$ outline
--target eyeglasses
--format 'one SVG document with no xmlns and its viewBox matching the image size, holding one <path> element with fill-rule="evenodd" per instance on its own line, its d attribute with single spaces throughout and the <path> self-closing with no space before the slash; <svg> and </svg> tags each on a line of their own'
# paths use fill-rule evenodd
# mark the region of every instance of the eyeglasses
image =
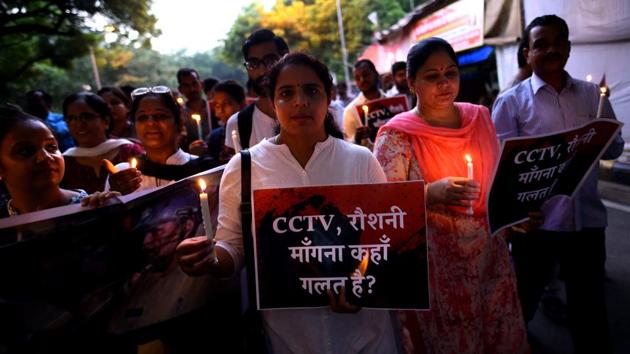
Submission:
<svg viewBox="0 0 630 354">
<path fill-rule="evenodd" d="M 69 115 L 64 117 L 64 120 L 68 123 L 76 122 L 79 121 L 83 123 L 86 123 L 94 120 L 99 117 L 100 117 L 100 115 L 88 112 L 85 112 L 78 115 L 79 116 Z"/>
<path fill-rule="evenodd" d="M 171 94 L 171 91 L 169 87 L 165 86 L 154 86 L 152 87 L 141 87 L 136 89 L 132 91 L 130 95 L 131 95 L 132 100 L 140 96 L 145 95 L 149 93 L 164 94 Z"/>
<path fill-rule="evenodd" d="M 254 57 L 250 57 L 244 64 L 247 69 L 249 70 L 253 70 L 257 69 L 260 65 L 264 65 L 265 67 L 269 67 L 276 63 L 280 58 L 278 55 L 272 54 L 268 54 L 262 58 L 262 60 Z"/>
</svg>

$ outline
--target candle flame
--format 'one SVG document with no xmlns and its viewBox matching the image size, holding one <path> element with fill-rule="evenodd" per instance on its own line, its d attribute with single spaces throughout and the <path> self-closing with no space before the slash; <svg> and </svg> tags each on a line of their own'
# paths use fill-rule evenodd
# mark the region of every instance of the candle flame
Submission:
<svg viewBox="0 0 630 354">
<path fill-rule="evenodd" d="M 362 109 L 367 116 L 369 109 L 369 107 L 367 105 L 363 105 L 362 108 Z"/>
<path fill-rule="evenodd" d="M 593 75 L 589 74 L 586 76 L 586 81 L 591 82 L 593 77 L 591 76 Z"/>
<path fill-rule="evenodd" d="M 204 180 L 203 179 L 199 179 L 198 182 L 199 187 L 202 193 L 205 193 L 206 188 L 206 184 Z"/>
<path fill-rule="evenodd" d="M 608 87 L 606 86 L 601 86 L 600 89 L 600 95 L 605 96 L 608 94 Z"/>
<path fill-rule="evenodd" d="M 197 121 L 198 123 L 201 119 L 201 116 L 198 114 L 193 114 L 192 113 L 191 118 Z"/>
<path fill-rule="evenodd" d="M 176 100 L 178 104 L 183 105 L 184 103 L 184 102 L 183 98 L 179 97 L 176 99 Z"/>
<path fill-rule="evenodd" d="M 472 159 L 470 155 L 468 154 L 465 155 L 465 159 L 468 163 L 472 163 Z"/>
<path fill-rule="evenodd" d="M 130 162 L 130 164 L 132 168 L 136 168 L 137 166 L 137 160 L 136 158 L 132 158 Z"/>
<path fill-rule="evenodd" d="M 366 273 L 369 261 L 369 257 L 368 256 L 364 256 L 357 269 L 360 273 L 363 277 Z"/>
<path fill-rule="evenodd" d="M 237 137 L 237 133 L 236 130 L 232 130 L 232 134 L 231 132 L 233 138 L 236 138 Z"/>
</svg>

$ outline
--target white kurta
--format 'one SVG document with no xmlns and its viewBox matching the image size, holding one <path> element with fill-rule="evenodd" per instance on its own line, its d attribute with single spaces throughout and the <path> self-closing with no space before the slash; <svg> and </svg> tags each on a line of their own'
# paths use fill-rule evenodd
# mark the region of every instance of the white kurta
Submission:
<svg viewBox="0 0 630 354">
<path fill-rule="evenodd" d="M 270 338 L 275 353 L 397 353 L 389 311 L 364 309 L 355 314 L 343 314 L 332 312 L 329 307 L 312 309 L 264 310 L 263 315 L 266 331 Z M 379 164 L 368 149 L 329 136 L 325 141 L 318 143 L 312 156 L 303 169 L 285 145 L 277 145 L 268 140 L 264 140 L 250 150 L 252 159 L 252 189 L 328 185 L 378 183 L 386 183 L 386 178 Z M 240 209 L 241 195 L 241 161 L 239 153 L 226 165 L 221 182 L 218 226 L 216 234 L 217 245 L 227 250 L 235 261 L 236 267 L 235 272 L 243 267 L 243 246 Z"/>
</svg>

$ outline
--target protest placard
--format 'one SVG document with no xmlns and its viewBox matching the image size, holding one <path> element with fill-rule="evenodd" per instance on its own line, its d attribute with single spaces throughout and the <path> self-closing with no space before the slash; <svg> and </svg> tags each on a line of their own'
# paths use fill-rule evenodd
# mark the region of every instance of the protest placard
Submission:
<svg viewBox="0 0 630 354">
<path fill-rule="evenodd" d="M 255 247 L 258 308 L 263 309 L 320 307 L 329 305 L 328 290 L 338 296 L 344 288 L 346 298 L 352 303 L 367 308 L 396 309 L 428 309 L 428 275 L 424 183 L 420 181 L 381 184 L 328 186 L 254 190 Z"/>
<path fill-rule="evenodd" d="M 368 101 L 355 107 L 360 118 L 360 125 L 365 126 L 367 125 L 370 129 L 370 137 L 371 141 L 374 141 L 379 128 L 386 123 L 397 114 L 404 112 L 409 110 L 409 103 L 405 95 L 398 95 L 400 96 L 395 96 Z"/>
<path fill-rule="evenodd" d="M 488 221 L 493 235 L 504 228 L 526 220 L 530 211 L 540 211 L 546 201 L 557 196 L 573 197 L 592 169 L 597 165 L 600 158 L 623 125 L 616 120 L 598 119 L 579 127 L 551 134 L 506 139 L 503 143 L 501 155 L 496 167 L 490 192 L 488 196 Z"/>
</svg>

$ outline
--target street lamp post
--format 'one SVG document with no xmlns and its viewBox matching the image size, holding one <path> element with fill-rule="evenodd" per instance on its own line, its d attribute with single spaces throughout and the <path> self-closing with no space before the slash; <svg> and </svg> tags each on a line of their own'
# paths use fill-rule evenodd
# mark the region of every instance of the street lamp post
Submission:
<svg viewBox="0 0 630 354">
<path fill-rule="evenodd" d="M 339 31 L 342 52 L 342 56 L 344 75 L 346 83 L 346 95 L 349 96 L 350 78 L 348 68 L 348 55 L 346 45 L 344 32 L 343 25 L 343 20 L 341 6 L 341 0 L 336 0 L 337 10 L 337 15 Z"/>
</svg>

